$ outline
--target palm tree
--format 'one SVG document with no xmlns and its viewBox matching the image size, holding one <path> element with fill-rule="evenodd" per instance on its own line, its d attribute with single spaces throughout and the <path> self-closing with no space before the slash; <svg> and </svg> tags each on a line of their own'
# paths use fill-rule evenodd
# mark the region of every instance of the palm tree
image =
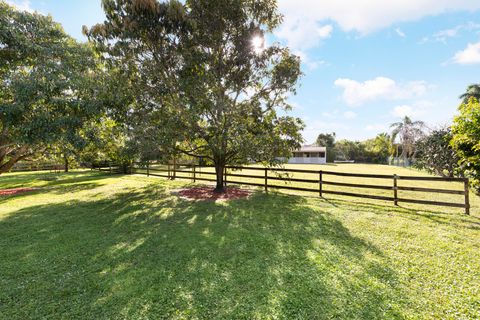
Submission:
<svg viewBox="0 0 480 320">
<path fill-rule="evenodd" d="M 470 98 L 474 98 L 480 101 L 480 84 L 472 84 L 468 86 L 466 92 L 459 96 L 460 99 L 462 99 L 462 103 L 467 104 Z"/>
<path fill-rule="evenodd" d="M 407 159 L 413 157 L 415 153 L 415 142 L 424 134 L 423 130 L 425 125 L 423 121 L 413 121 L 406 115 L 402 120 L 402 121 L 391 124 L 390 128 L 393 128 L 391 138 L 393 143 L 398 136 L 399 138 L 402 149 L 401 158 Z"/>
</svg>

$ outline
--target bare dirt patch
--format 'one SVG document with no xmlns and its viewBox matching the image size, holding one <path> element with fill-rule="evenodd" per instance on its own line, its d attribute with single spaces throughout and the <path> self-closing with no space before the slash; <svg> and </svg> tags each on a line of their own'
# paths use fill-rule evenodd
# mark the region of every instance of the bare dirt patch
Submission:
<svg viewBox="0 0 480 320">
<path fill-rule="evenodd" d="M 6 196 L 19 194 L 27 192 L 36 190 L 36 188 L 14 188 L 10 189 L 0 189 L 0 196 Z"/>
<path fill-rule="evenodd" d="M 188 200 L 200 200 L 221 201 L 225 201 L 237 199 L 246 198 L 251 194 L 251 191 L 243 189 L 236 187 L 230 187 L 226 188 L 225 192 L 221 193 L 214 192 L 214 188 L 210 187 L 196 187 L 192 188 L 188 188 L 182 189 L 176 192 L 179 196 Z"/>
</svg>

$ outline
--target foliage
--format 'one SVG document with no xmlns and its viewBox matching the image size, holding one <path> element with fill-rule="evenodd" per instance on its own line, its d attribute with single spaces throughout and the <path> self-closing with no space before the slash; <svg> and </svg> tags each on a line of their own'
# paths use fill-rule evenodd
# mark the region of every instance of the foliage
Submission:
<svg viewBox="0 0 480 320">
<path fill-rule="evenodd" d="M 355 160 L 359 161 L 358 156 L 363 153 L 364 153 L 363 147 L 359 141 L 353 141 L 345 139 L 343 139 L 336 142 L 335 151 L 338 160 Z"/>
<path fill-rule="evenodd" d="M 188 0 L 183 3 L 174 0 L 165 2 L 150 0 L 119 1 L 103 0 L 106 22 L 83 30 L 97 49 L 104 54 L 111 66 L 123 72 L 122 83 L 130 85 L 135 103 L 124 108 L 124 118 L 136 133 L 135 138 L 140 141 L 146 137 L 156 143 L 163 152 L 174 156 L 180 153 L 211 160 L 217 169 L 217 191 L 223 191 L 223 167 L 227 164 L 243 164 L 257 161 L 272 164 L 278 163 L 278 157 L 288 157 L 294 149 L 298 148 L 302 139 L 300 133 L 303 125 L 300 119 L 279 115 L 278 110 L 289 110 L 287 95 L 295 92 L 295 86 L 300 75 L 300 60 L 286 49 L 274 44 L 265 49 L 263 35 L 277 27 L 281 20 L 275 0 L 248 1 L 244 0 Z"/>
<path fill-rule="evenodd" d="M 137 146 L 132 141 L 128 130 L 126 126 L 110 118 L 105 117 L 98 123 L 93 123 L 83 131 L 85 144 L 80 154 L 82 162 L 90 164 L 95 164 L 101 162 L 112 162 L 116 164 L 120 164 L 121 168 L 124 173 L 129 173 L 133 161 L 138 157 L 139 153 Z"/>
<path fill-rule="evenodd" d="M 437 175 L 452 177 L 460 173 L 460 168 L 458 164 L 459 159 L 458 158 L 455 150 L 451 147 L 450 142 L 452 139 L 452 134 L 450 128 L 444 128 L 435 130 L 417 141 L 415 147 L 417 151 L 416 156 L 416 160 L 414 164 L 415 167 L 426 170 Z"/>
<path fill-rule="evenodd" d="M 393 128 L 391 137 L 393 143 L 398 136 L 402 147 L 402 151 L 401 156 L 405 159 L 409 159 L 414 158 L 415 154 L 415 144 L 417 140 L 421 138 L 424 134 L 424 123 L 421 121 L 413 121 L 406 115 L 402 120 L 402 121 L 391 124 L 391 128 Z"/>
<path fill-rule="evenodd" d="M 353 160 L 360 163 L 386 163 L 389 155 L 392 153 L 392 144 L 390 136 L 386 133 L 378 134 L 375 138 L 364 141 L 353 141 L 345 139 L 339 140 L 334 147 L 336 158 L 340 160 Z"/>
<path fill-rule="evenodd" d="M 467 87 L 466 92 L 459 96 L 461 97 L 458 98 L 462 99 L 463 103 L 462 101 L 463 104 L 467 104 L 471 97 L 472 98 L 473 98 L 477 100 L 477 101 L 480 100 L 480 84 L 472 84 Z"/>
<path fill-rule="evenodd" d="M 60 25 L 54 22 L 51 17 L 35 13 L 17 11 L 4 2 L 0 2 L 0 157 L 0 173 L 7 171 L 18 161 L 45 149 L 50 145 L 62 141 L 73 141 L 86 120 L 94 118 L 102 106 L 93 99 L 100 84 L 95 76 L 96 64 L 92 50 L 86 45 L 78 44 L 64 32 Z"/>
<path fill-rule="evenodd" d="M 369 160 L 365 162 L 382 163 L 387 163 L 388 157 L 394 153 L 394 148 L 391 137 L 386 133 L 379 133 L 375 138 L 366 140 L 363 144 L 365 145 L 366 157 Z"/>
<path fill-rule="evenodd" d="M 319 146 L 323 146 L 327 148 L 327 162 L 333 162 L 335 159 L 335 142 L 336 136 L 335 132 L 331 133 L 323 133 L 319 134 L 316 140 L 316 144 Z"/>
<path fill-rule="evenodd" d="M 460 164 L 464 167 L 465 175 L 471 179 L 471 183 L 476 192 L 480 194 L 480 105 L 477 99 L 472 98 L 465 104 L 461 104 L 459 107 L 459 115 L 455 117 L 452 127 L 452 131 L 453 137 L 451 142 L 453 147 L 457 152 L 460 160 Z"/>
</svg>

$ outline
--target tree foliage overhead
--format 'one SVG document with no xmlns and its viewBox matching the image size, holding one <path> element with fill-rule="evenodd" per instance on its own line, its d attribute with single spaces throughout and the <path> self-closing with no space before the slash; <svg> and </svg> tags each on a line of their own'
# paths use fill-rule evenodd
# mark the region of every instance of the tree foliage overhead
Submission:
<svg viewBox="0 0 480 320">
<path fill-rule="evenodd" d="M 216 165 L 217 177 L 217 189 L 222 190 L 222 171 L 225 164 L 244 164 L 254 160 L 272 164 L 278 157 L 289 156 L 301 141 L 300 129 L 304 126 L 299 119 L 281 115 L 277 111 L 291 109 L 286 100 L 288 95 L 295 92 L 295 86 L 300 75 L 300 60 L 286 49 L 276 44 L 264 46 L 264 33 L 270 32 L 280 24 L 281 20 L 275 0 L 188 0 L 183 3 L 178 1 L 134 0 L 103 0 L 106 22 L 84 30 L 89 38 L 104 55 L 112 66 L 124 71 L 122 83 L 131 85 L 137 103 L 126 108 L 124 114 L 140 137 L 147 135 L 169 154 L 180 152 L 209 160 Z"/>
<path fill-rule="evenodd" d="M 472 185 L 478 194 L 480 191 L 480 104 L 475 98 L 471 98 L 467 103 L 459 105 L 459 115 L 455 117 L 452 127 L 453 138 L 451 143 L 453 147 L 457 152 L 460 159 L 460 163 L 464 168 L 465 175 L 472 179 Z"/>
<path fill-rule="evenodd" d="M 4 2 L 0 3 L 0 173 L 7 171 L 18 161 L 33 154 L 62 139 L 72 141 L 85 121 L 92 118 L 101 108 L 88 97 L 95 96 L 94 87 L 95 79 L 93 71 L 96 67 L 93 52 L 85 45 L 78 44 L 64 32 L 60 25 L 54 22 L 50 17 L 39 14 L 18 11 Z"/>
</svg>

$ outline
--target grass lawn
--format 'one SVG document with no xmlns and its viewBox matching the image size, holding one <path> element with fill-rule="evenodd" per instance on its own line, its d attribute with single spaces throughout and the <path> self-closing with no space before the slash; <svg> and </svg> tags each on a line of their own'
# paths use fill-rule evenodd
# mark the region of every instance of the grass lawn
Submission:
<svg viewBox="0 0 480 320">
<path fill-rule="evenodd" d="M 472 216 L 464 216 L 458 208 L 451 213 L 446 208 L 398 207 L 379 201 L 368 203 L 353 199 L 308 197 L 274 192 L 256 192 L 248 199 L 225 202 L 189 202 L 171 194 L 171 190 L 190 185 L 188 181 L 173 181 L 136 175 L 111 175 L 92 172 L 53 174 L 39 172 L 0 175 L 0 189 L 19 187 L 39 187 L 34 191 L 19 195 L 0 197 L 0 319 L 152 319 L 161 318 L 184 319 L 389 319 L 480 319 L 480 214 L 478 197 L 473 197 Z M 344 171 L 361 173 L 361 167 L 350 167 Z"/>
</svg>

